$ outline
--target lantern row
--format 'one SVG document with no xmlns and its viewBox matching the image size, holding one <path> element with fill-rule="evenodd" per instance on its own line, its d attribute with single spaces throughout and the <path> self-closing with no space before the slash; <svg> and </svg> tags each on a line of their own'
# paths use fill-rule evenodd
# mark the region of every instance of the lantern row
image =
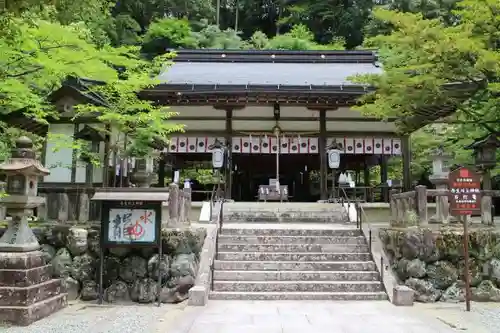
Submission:
<svg viewBox="0 0 500 333">
<path fill-rule="evenodd" d="M 280 137 L 279 140 L 275 137 L 271 136 L 249 136 L 245 137 L 232 137 L 232 153 L 257 154 L 276 154 L 279 148 L 279 154 L 318 154 L 319 150 L 318 137 Z M 331 144 L 334 140 L 338 143 L 339 150 L 344 154 L 354 154 L 401 155 L 401 140 L 397 138 L 359 138 L 338 137 L 327 139 L 327 145 Z M 210 147 L 217 139 L 222 142 L 226 142 L 223 137 L 191 137 L 180 136 L 171 138 L 168 148 L 164 149 L 164 152 L 173 153 L 211 153 Z"/>
</svg>

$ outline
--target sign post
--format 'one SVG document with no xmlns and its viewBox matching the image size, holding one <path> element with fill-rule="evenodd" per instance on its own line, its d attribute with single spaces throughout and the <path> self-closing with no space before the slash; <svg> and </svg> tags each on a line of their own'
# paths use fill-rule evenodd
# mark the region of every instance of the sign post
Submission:
<svg viewBox="0 0 500 333">
<path fill-rule="evenodd" d="M 134 248 L 147 247 L 154 247 L 158 249 L 158 291 L 160 294 L 162 277 L 160 266 L 162 258 L 161 224 L 162 202 L 167 202 L 169 198 L 169 194 L 162 188 L 102 188 L 97 190 L 92 200 L 102 201 L 102 215 L 100 239 L 100 258 L 99 281 L 99 304 L 102 304 L 104 289 L 103 283 L 104 261 L 105 249 L 113 247 L 130 247 Z M 158 307 L 162 303 L 158 294 Z"/>
<path fill-rule="evenodd" d="M 471 296 L 469 270 L 468 228 L 467 217 L 469 215 L 476 214 L 481 212 L 481 184 L 479 174 L 466 168 L 459 168 L 449 173 L 449 191 L 450 211 L 451 215 L 462 217 L 463 221 L 463 235 L 464 257 L 465 264 L 464 271 L 466 294 L 466 310 L 470 311 Z"/>
</svg>

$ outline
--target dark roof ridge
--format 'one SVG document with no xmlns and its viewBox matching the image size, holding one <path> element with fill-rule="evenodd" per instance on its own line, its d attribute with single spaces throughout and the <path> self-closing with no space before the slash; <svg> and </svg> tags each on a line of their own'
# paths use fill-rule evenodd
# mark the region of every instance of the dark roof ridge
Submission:
<svg viewBox="0 0 500 333">
<path fill-rule="evenodd" d="M 169 49 L 168 52 L 175 52 L 176 56 L 173 61 L 176 62 L 226 62 L 261 63 L 366 63 L 375 64 L 378 60 L 376 50 L 305 50 L 301 51 L 291 50 L 245 50 L 203 49 Z"/>
</svg>

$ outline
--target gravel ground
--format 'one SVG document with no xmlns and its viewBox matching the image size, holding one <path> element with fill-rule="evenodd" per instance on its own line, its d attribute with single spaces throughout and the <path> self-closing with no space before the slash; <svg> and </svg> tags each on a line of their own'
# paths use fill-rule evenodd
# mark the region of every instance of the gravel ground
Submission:
<svg viewBox="0 0 500 333">
<path fill-rule="evenodd" d="M 159 331 L 159 326 L 163 324 L 167 325 L 168 316 L 183 310 L 179 306 L 165 305 L 161 307 L 149 305 L 126 305 L 100 306 L 88 305 L 77 303 L 49 317 L 36 322 L 27 327 L 17 327 L 13 326 L 7 327 L 0 325 L 0 333 L 64 333 L 68 332 L 83 333 L 135 333 L 139 332 L 152 333 Z"/>
<path fill-rule="evenodd" d="M 476 306 L 472 310 L 478 314 L 479 320 L 482 325 L 491 333 L 496 333 L 500 332 L 500 304 L 495 304 L 481 305 L 473 304 Z"/>
</svg>

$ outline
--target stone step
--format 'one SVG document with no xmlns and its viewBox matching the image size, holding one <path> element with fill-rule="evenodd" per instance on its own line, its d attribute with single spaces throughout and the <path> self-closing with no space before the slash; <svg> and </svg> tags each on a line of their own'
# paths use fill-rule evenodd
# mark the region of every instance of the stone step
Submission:
<svg viewBox="0 0 500 333">
<path fill-rule="evenodd" d="M 227 271 L 234 270 L 250 270 L 273 271 L 376 271 L 376 266 L 373 261 L 326 261 L 317 262 L 291 261 L 226 261 L 216 260 L 214 263 L 214 269 Z"/>
<path fill-rule="evenodd" d="M 352 253 L 369 252 L 369 248 L 367 244 L 361 245 L 331 244 L 219 244 L 218 249 L 221 252 L 287 252 L 291 253 L 302 252 L 335 253 Z"/>
<path fill-rule="evenodd" d="M 227 271 L 216 270 L 214 273 L 214 280 L 217 281 L 378 281 L 380 275 L 375 271 L 347 271 L 343 272 L 335 271 L 262 271 L 257 270 L 253 271 L 248 270 L 236 271 L 235 270 Z"/>
<path fill-rule="evenodd" d="M 366 244 L 366 239 L 362 236 L 297 236 L 263 236 L 241 235 L 227 235 L 223 234 L 219 236 L 219 244 L 349 244 L 353 245 L 358 244 Z"/>
<path fill-rule="evenodd" d="M 359 261 L 363 262 L 372 260 L 370 253 L 316 253 L 312 252 L 304 253 L 294 252 L 296 253 L 282 252 L 219 252 L 216 259 L 220 260 L 229 261 L 233 260 L 236 261 L 292 261 L 296 262 L 299 261 L 303 262 L 334 261 Z"/>
<path fill-rule="evenodd" d="M 380 281 L 219 281 L 215 280 L 213 284 L 213 291 L 245 292 L 323 292 L 379 292 L 383 291 L 383 287 Z"/>
<path fill-rule="evenodd" d="M 226 292 L 212 291 L 209 295 L 209 299 L 214 300 L 322 300 L 339 301 L 346 300 L 344 301 L 367 300 L 387 300 L 387 296 L 385 292 Z"/>
<path fill-rule="evenodd" d="M 242 236 L 240 235 L 259 236 L 299 236 L 312 237 L 316 236 L 343 237 L 347 237 L 362 236 L 361 231 L 357 229 L 299 229 L 277 228 L 231 228 L 223 227 L 222 230 L 221 235 L 235 235 Z"/>
<path fill-rule="evenodd" d="M 29 306 L 33 304 L 58 295 L 61 293 L 61 279 L 51 279 L 38 284 L 25 287 L 16 287 L 4 286 L 0 287 L 0 306 Z"/>
</svg>

